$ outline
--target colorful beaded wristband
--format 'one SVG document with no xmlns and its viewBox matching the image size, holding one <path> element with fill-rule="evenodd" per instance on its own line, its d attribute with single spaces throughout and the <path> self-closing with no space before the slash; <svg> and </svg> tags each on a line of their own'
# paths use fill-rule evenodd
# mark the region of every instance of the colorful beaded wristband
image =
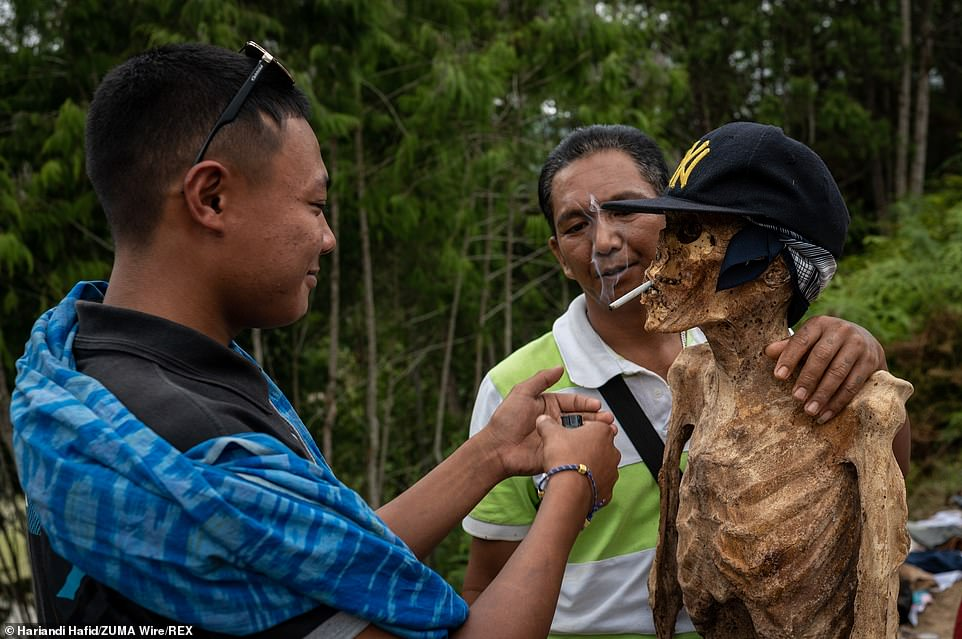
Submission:
<svg viewBox="0 0 962 639">
<path fill-rule="evenodd" d="M 555 474 L 564 471 L 576 471 L 581 475 L 586 477 L 590 484 L 592 493 L 592 508 L 586 517 L 584 526 L 587 527 L 595 513 L 604 505 L 599 501 L 597 487 L 590 469 L 584 464 L 565 464 L 549 469 L 539 480 L 537 484 L 538 497 L 543 497 L 548 480 Z"/>
</svg>

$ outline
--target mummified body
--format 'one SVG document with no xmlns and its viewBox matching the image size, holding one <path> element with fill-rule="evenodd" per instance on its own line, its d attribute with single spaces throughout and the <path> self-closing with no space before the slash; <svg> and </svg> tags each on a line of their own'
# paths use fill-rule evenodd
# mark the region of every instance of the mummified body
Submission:
<svg viewBox="0 0 962 639">
<path fill-rule="evenodd" d="M 659 638 L 670 638 L 682 600 L 697 629 L 707 639 L 783 638 L 891 638 L 897 634 L 897 571 L 908 549 L 904 484 L 892 451 L 892 440 L 905 419 L 904 402 L 912 391 L 911 384 L 878 371 L 842 413 L 820 426 L 791 397 L 792 382 L 775 380 L 764 346 L 787 335 L 786 308 L 792 294 L 791 276 L 779 256 L 758 279 L 721 292 L 714 288 L 729 239 L 747 222 L 727 215 L 668 214 L 657 257 L 648 272 L 655 285 L 645 299 L 649 329 L 675 331 L 700 325 L 709 343 L 685 350 L 668 372 L 674 400 L 664 463 L 659 479 L 661 491 L 660 540 L 649 586 Z M 685 443 L 691 438 L 685 475 L 678 471 Z"/>
</svg>

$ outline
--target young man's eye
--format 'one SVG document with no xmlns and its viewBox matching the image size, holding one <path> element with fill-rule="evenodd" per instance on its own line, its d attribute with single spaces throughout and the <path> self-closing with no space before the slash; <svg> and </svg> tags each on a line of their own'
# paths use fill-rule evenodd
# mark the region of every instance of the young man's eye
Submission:
<svg viewBox="0 0 962 639">
<path fill-rule="evenodd" d="M 315 208 L 319 214 L 324 214 L 326 209 L 327 203 L 325 202 L 311 202 L 311 206 Z"/>
</svg>

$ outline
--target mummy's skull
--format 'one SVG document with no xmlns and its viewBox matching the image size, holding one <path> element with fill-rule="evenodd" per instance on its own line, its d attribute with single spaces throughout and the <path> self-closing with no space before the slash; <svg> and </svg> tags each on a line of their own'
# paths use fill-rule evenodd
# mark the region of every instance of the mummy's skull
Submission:
<svg viewBox="0 0 962 639">
<path fill-rule="evenodd" d="M 666 213 L 666 227 L 660 234 L 655 259 L 645 273 L 653 283 L 653 288 L 643 297 L 647 312 L 646 330 L 662 332 L 676 332 L 722 320 L 727 316 L 727 308 L 723 299 L 730 291 L 716 292 L 716 284 L 729 241 L 746 222 L 738 217 L 718 214 Z"/>
</svg>

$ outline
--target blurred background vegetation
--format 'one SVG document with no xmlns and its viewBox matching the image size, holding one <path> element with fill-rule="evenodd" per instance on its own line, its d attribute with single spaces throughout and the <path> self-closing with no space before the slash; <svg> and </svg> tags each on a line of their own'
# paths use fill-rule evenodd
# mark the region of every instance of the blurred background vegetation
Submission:
<svg viewBox="0 0 962 639">
<path fill-rule="evenodd" d="M 912 382 L 913 467 L 907 483 L 912 517 L 928 515 L 962 487 L 962 40 L 962 0 L 658 1 L 644 3 L 512 0 L 322 0 L 282 1 L 193 0 L 0 0 L 0 491 L 0 615 L 28 615 L 29 580 L 22 543 L 22 501 L 10 452 L 9 396 L 17 359 L 35 316 L 61 299 L 75 280 L 109 278 L 112 241 L 84 172 L 83 130 L 86 107 L 102 75 L 129 55 L 162 43 L 201 40 L 236 49 L 250 38 L 265 44 L 292 70 L 314 104 L 313 123 L 334 181 L 329 216 L 339 238 L 338 251 L 326 259 L 310 315 L 292 327 L 240 337 L 291 397 L 338 474 L 376 505 L 399 493 L 465 439 L 474 393 L 485 371 L 513 349 L 544 332 L 578 290 L 563 278 L 546 248 L 547 227 L 537 210 L 536 177 L 545 154 L 573 127 L 598 122 L 636 125 L 661 142 L 672 165 L 697 136 L 729 120 L 750 119 L 776 124 L 823 155 L 838 180 L 854 217 L 846 255 L 836 280 L 811 312 L 838 314 L 870 328 L 886 347 L 892 371 Z M 459 587 L 468 546 L 457 530 L 431 558 L 436 568 Z"/>
</svg>

